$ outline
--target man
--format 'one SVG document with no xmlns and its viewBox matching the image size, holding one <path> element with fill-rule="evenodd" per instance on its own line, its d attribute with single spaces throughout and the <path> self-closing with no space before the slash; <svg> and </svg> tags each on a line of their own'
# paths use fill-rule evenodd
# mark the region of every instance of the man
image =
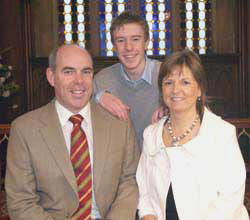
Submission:
<svg viewBox="0 0 250 220">
<path fill-rule="evenodd" d="M 97 102 L 106 109 L 119 118 L 124 120 L 128 120 L 130 114 L 134 128 L 135 127 L 137 139 L 139 146 L 142 147 L 143 134 L 144 128 L 151 123 L 152 114 L 159 107 L 159 95 L 157 82 L 160 62 L 155 60 L 150 59 L 144 54 L 149 42 L 149 30 L 147 22 L 142 18 L 129 12 L 124 12 L 113 20 L 110 31 L 111 33 L 111 39 L 118 56 L 120 63 L 113 65 L 102 70 L 94 77 L 94 86 Z"/>
<path fill-rule="evenodd" d="M 47 105 L 20 117 L 12 123 L 8 148 L 7 160 L 6 189 L 8 210 L 12 220 L 63 220 L 69 219 L 73 220 L 108 219 L 123 220 L 134 219 L 138 200 L 138 191 L 135 179 L 135 174 L 139 156 L 139 150 L 136 144 L 134 132 L 129 122 L 122 121 L 114 117 L 97 105 L 89 101 L 92 93 L 93 64 L 89 53 L 84 49 L 76 45 L 65 45 L 51 53 L 49 60 L 49 67 L 46 73 L 48 81 L 54 88 L 56 99 Z M 78 158 L 78 152 L 84 152 Z M 73 120 L 78 119 L 78 124 Z"/>
</svg>

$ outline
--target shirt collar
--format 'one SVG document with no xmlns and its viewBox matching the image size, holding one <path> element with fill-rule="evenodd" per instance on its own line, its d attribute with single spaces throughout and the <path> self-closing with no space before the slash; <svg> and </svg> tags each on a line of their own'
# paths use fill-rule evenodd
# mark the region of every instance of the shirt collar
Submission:
<svg viewBox="0 0 250 220">
<path fill-rule="evenodd" d="M 135 80 L 133 80 L 129 79 L 127 74 L 125 70 L 123 65 L 121 63 L 121 72 L 123 77 L 128 81 L 133 83 L 136 82 L 143 80 L 147 82 L 147 83 L 151 85 L 152 83 L 152 65 L 150 65 L 151 60 L 146 56 L 145 57 L 146 62 L 144 70 L 140 78 L 141 79 Z"/>
<path fill-rule="evenodd" d="M 67 122 L 68 122 L 70 117 L 74 114 L 62 105 L 56 100 L 55 102 L 55 106 L 58 114 L 60 123 L 63 128 Z M 90 110 L 90 106 L 89 101 L 84 108 L 79 112 L 76 114 L 79 114 L 84 118 L 84 122 L 88 124 L 89 124 L 91 119 Z"/>
</svg>

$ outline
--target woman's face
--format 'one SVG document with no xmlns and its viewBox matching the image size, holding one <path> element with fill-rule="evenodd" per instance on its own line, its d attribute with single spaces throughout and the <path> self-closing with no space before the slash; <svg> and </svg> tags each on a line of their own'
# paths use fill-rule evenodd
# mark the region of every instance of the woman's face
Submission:
<svg viewBox="0 0 250 220">
<path fill-rule="evenodd" d="M 201 91 L 192 73 L 189 68 L 185 65 L 182 66 L 179 66 L 173 69 L 172 74 L 171 72 L 169 76 L 164 78 L 162 82 L 162 93 L 164 102 L 168 107 L 170 111 L 170 113 L 175 114 L 188 112 L 192 112 L 196 115 L 196 103 L 198 96 L 201 96 Z"/>
</svg>

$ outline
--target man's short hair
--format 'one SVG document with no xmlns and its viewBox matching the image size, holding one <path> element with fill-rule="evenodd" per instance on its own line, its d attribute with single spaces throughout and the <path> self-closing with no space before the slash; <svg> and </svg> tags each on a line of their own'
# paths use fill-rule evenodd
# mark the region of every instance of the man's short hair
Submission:
<svg viewBox="0 0 250 220">
<path fill-rule="evenodd" d="M 145 19 L 138 15 L 134 14 L 131 12 L 123 12 L 118 16 L 113 19 L 110 29 L 111 35 L 111 40 L 113 44 L 114 42 L 114 36 L 113 38 L 114 31 L 122 27 L 123 25 L 135 23 L 141 26 L 144 31 L 144 37 L 146 42 L 149 38 L 149 28 L 148 24 Z"/>
<path fill-rule="evenodd" d="M 75 43 L 67 43 L 69 44 L 64 44 L 60 45 L 52 50 L 52 51 L 49 56 L 48 62 L 49 64 L 49 68 L 53 71 L 51 72 L 55 72 L 56 70 L 56 61 L 58 52 L 60 48 L 67 46 L 75 46 L 82 50 L 86 50 L 85 48 L 80 45 L 79 45 Z"/>
</svg>

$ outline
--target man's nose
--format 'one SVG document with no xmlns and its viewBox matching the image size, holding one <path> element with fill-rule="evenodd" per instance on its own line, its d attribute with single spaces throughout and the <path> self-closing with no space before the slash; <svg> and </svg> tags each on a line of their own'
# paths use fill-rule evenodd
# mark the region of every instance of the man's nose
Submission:
<svg viewBox="0 0 250 220">
<path fill-rule="evenodd" d="M 125 46 L 126 50 L 131 50 L 132 48 L 132 44 L 130 40 L 129 40 L 125 42 Z"/>
<path fill-rule="evenodd" d="M 75 80 L 76 82 L 80 83 L 84 80 L 83 75 L 80 71 L 78 72 L 76 72 L 75 76 Z"/>
</svg>

